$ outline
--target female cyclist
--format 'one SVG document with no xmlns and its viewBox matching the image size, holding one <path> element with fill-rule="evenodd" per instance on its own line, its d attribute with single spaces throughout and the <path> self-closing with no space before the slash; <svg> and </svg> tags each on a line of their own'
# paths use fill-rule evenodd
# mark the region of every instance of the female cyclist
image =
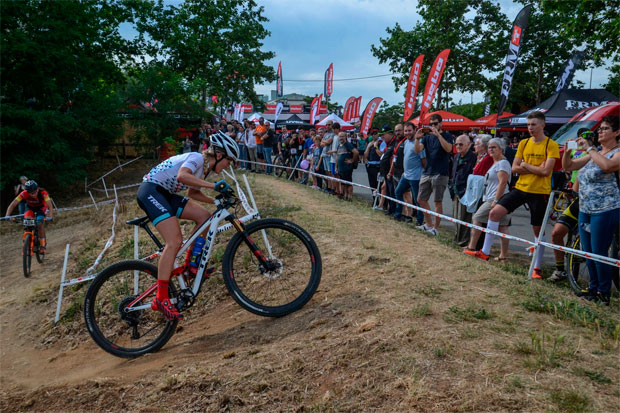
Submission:
<svg viewBox="0 0 620 413">
<path fill-rule="evenodd" d="M 214 198 L 207 196 L 201 192 L 201 188 L 213 189 L 220 192 L 228 191 L 230 187 L 223 179 L 215 183 L 204 181 L 211 171 L 218 174 L 232 163 L 236 162 L 239 156 L 237 142 L 224 132 L 219 131 L 210 136 L 210 145 L 208 150 L 202 153 L 192 152 L 171 157 L 155 167 L 143 177 L 143 181 L 138 190 L 137 199 L 139 206 L 145 211 L 155 227 L 164 239 L 165 245 L 158 263 L 157 293 L 151 305 L 153 309 L 162 312 L 167 319 L 171 320 L 184 318 L 170 301 L 168 294 L 168 287 L 176 255 L 182 244 L 182 234 L 177 218 L 193 220 L 198 226 L 210 217 L 210 212 L 197 202 L 214 203 Z M 176 194 L 180 191 L 189 187 L 186 197 Z"/>
</svg>

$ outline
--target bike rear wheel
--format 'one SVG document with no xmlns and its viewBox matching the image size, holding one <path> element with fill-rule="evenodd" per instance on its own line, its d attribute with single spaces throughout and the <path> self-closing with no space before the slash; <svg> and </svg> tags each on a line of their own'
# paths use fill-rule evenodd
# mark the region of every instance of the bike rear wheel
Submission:
<svg viewBox="0 0 620 413">
<path fill-rule="evenodd" d="M 157 278 L 157 267 L 149 263 L 137 260 L 130 260 L 116 263 L 103 270 L 95 279 L 87 291 L 84 304 L 84 315 L 87 328 L 94 341 L 105 351 L 119 357 L 131 358 L 159 350 L 174 334 L 178 321 L 169 321 L 160 312 L 151 310 L 150 304 L 155 295 L 156 290 L 134 305 L 141 306 L 148 304 L 147 308 L 131 311 L 126 311 L 128 304 L 154 284 Z M 171 284 L 169 293 L 171 297 L 175 296 L 174 288 Z"/>
<path fill-rule="evenodd" d="M 277 156 L 274 160 L 273 164 L 274 166 L 274 172 L 275 176 L 280 177 L 287 174 L 284 168 L 281 167 L 284 165 L 283 159 L 281 156 Z"/>
<path fill-rule="evenodd" d="M 588 290 L 590 283 L 590 274 L 586 263 L 586 259 L 575 254 L 567 253 L 565 259 L 565 264 L 569 281 L 571 286 L 575 292 L 582 292 Z M 618 259 L 619 255 L 618 237 L 618 233 L 616 230 L 608 256 Z M 612 282 L 620 292 L 620 279 L 618 266 L 612 269 Z M 579 235 L 577 234 L 572 242 L 569 241 L 568 247 L 578 250 L 582 249 Z"/>
<path fill-rule="evenodd" d="M 23 249 L 22 253 L 23 257 L 23 272 L 25 277 L 30 277 L 31 273 L 31 263 L 32 253 L 31 248 L 32 238 L 32 234 L 28 233 L 24 236 L 23 245 Z"/>
<path fill-rule="evenodd" d="M 263 219 L 251 223 L 245 227 L 245 232 L 251 241 L 255 243 L 259 250 L 274 267 L 269 271 L 263 268 L 255 253 L 250 249 L 243 232 L 235 234 L 228 245 L 223 258 L 223 277 L 227 288 L 237 303 L 247 310 L 257 315 L 275 317 L 287 315 L 303 307 L 312 297 L 319 285 L 322 271 L 322 263 L 320 253 L 316 244 L 307 232 L 297 225 L 283 219 Z"/>
</svg>

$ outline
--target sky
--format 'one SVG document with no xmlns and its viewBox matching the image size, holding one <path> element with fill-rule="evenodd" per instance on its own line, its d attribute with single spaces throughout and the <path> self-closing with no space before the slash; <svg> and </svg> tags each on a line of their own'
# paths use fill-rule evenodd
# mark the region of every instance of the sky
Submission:
<svg viewBox="0 0 620 413">
<path fill-rule="evenodd" d="M 405 87 L 395 93 L 391 76 L 351 81 L 336 81 L 341 79 L 390 74 L 389 64 L 381 64 L 371 51 L 371 44 L 378 46 L 381 38 L 387 37 L 386 29 L 399 23 L 404 30 L 410 30 L 420 18 L 416 11 L 417 0 L 308 0 L 304 1 L 284 0 L 258 0 L 258 4 L 264 7 L 264 14 L 270 21 L 265 25 L 272 35 L 264 40 L 264 50 L 273 51 L 277 57 L 265 63 L 277 70 L 278 62 L 282 61 L 284 94 L 299 93 L 312 96 L 323 92 L 324 73 L 331 62 L 334 66 L 334 92 L 329 100 L 343 105 L 350 96 L 362 96 L 362 110 L 372 98 L 380 96 L 391 105 L 404 101 Z M 523 5 L 511 1 L 502 0 L 500 4 L 502 10 L 512 22 Z M 607 82 L 608 71 L 603 68 L 592 71 L 592 87 L 597 88 Z M 453 102 L 471 103 L 472 95 L 455 92 L 452 96 Z M 255 86 L 257 93 L 271 96 L 270 90 L 275 89 L 275 83 Z M 590 70 L 575 72 L 575 79 L 583 81 L 587 87 L 590 83 Z M 483 101 L 483 93 L 473 93 L 474 103 Z M 286 79 L 303 80 L 320 80 L 312 82 L 293 82 Z M 425 59 L 425 64 L 432 64 L 434 57 Z M 418 94 L 423 93 L 425 85 L 419 85 Z"/>
</svg>

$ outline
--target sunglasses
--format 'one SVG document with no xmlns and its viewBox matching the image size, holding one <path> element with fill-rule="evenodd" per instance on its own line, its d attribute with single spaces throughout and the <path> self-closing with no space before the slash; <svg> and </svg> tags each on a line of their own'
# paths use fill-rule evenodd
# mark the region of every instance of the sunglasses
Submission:
<svg viewBox="0 0 620 413">
<path fill-rule="evenodd" d="M 609 127 L 600 127 L 599 126 L 598 131 L 603 131 L 610 130 L 613 128 Z"/>
<path fill-rule="evenodd" d="M 460 143 L 456 143 L 455 146 L 460 147 L 460 146 L 464 146 L 466 144 Z"/>
<path fill-rule="evenodd" d="M 431 121 L 430 126 L 436 126 L 441 122 L 432 122 Z"/>
</svg>

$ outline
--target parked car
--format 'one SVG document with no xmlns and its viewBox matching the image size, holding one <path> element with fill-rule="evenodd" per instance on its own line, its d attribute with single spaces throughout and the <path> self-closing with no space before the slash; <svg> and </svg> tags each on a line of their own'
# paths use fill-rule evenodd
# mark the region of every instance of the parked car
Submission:
<svg viewBox="0 0 620 413">
<path fill-rule="evenodd" d="M 576 139 L 578 130 L 582 128 L 587 128 L 590 130 L 596 130 L 605 116 L 611 115 L 620 116 L 620 102 L 610 102 L 603 105 L 587 108 L 584 109 L 571 118 L 570 120 L 554 133 L 551 138 L 557 142 L 560 146 L 562 148 L 566 141 L 570 139 Z"/>
</svg>

